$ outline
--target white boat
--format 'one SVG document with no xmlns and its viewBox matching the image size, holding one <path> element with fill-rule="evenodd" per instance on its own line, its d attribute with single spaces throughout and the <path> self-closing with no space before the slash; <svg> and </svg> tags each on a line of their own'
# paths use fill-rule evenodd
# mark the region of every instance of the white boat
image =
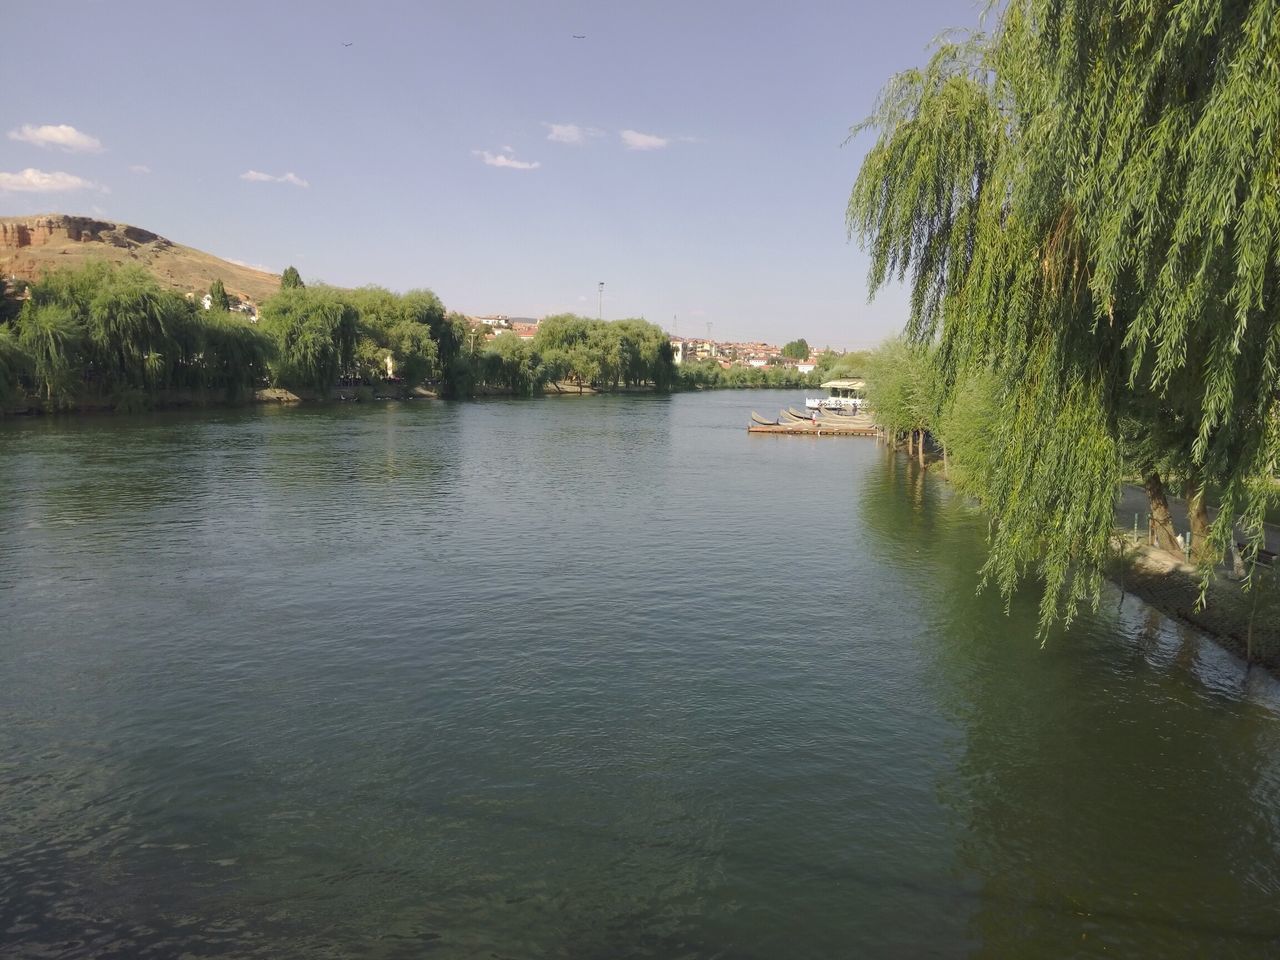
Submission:
<svg viewBox="0 0 1280 960">
<path fill-rule="evenodd" d="M 806 398 L 806 409 L 815 409 L 840 410 L 856 414 L 865 408 L 865 382 L 862 378 L 834 379 L 823 383 L 821 387 L 829 392 L 827 397 Z"/>
</svg>

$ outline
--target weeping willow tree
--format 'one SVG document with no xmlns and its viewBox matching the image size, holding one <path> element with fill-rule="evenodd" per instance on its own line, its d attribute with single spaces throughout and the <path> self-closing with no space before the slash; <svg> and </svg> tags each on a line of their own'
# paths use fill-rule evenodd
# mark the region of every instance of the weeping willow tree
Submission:
<svg viewBox="0 0 1280 960">
<path fill-rule="evenodd" d="M 1280 0 L 1010 0 L 992 34 L 941 45 L 926 67 L 899 75 L 887 85 L 871 117 L 853 131 L 877 132 L 849 200 L 848 226 L 871 251 L 871 291 L 892 280 L 910 287 L 909 340 L 933 344 L 943 384 L 953 394 L 973 371 L 986 371 L 999 417 L 982 497 L 995 519 L 986 574 L 1008 593 L 1028 570 L 1045 579 L 1042 624 L 1072 617 L 1084 599 L 1095 602 L 1128 452 L 1156 449 L 1144 467 L 1162 493 L 1161 462 L 1177 462 L 1203 531 L 1202 563 L 1222 554 L 1239 519 L 1255 551 L 1277 461 L 1277 382 L 1280 342 Z M 1223 508 L 1211 527 L 1202 506 L 1208 485 L 1218 488 Z"/>
<path fill-rule="evenodd" d="M 869 356 L 866 366 L 866 396 L 875 423 L 892 442 L 905 435 L 909 453 L 915 453 L 923 464 L 926 433 L 934 429 L 937 422 L 942 395 L 932 353 L 927 345 L 910 344 L 900 339 L 893 339 L 883 344 Z"/>
<path fill-rule="evenodd" d="M 358 338 L 359 313 L 356 309 L 344 301 L 339 291 L 323 288 L 309 289 L 298 287 L 282 290 L 264 303 L 261 314 L 263 330 L 274 340 L 272 368 L 275 379 L 284 386 L 309 389 L 324 397 L 343 372 L 352 366 Z"/>
<path fill-rule="evenodd" d="M 89 302 L 86 318 L 88 338 L 96 355 L 96 368 L 107 389 L 131 388 L 140 389 L 166 386 L 173 345 L 171 335 L 185 304 L 180 309 L 141 268 L 126 268 L 110 275 Z"/>
<path fill-rule="evenodd" d="M 21 397 L 22 389 L 22 378 L 28 374 L 31 364 L 30 358 L 22 348 L 11 327 L 0 322 L 0 405 Z"/>
<path fill-rule="evenodd" d="M 57 303 L 32 303 L 24 307 L 18 334 L 18 345 L 29 360 L 38 388 L 51 408 L 69 405 L 73 400 L 80 384 L 85 340 L 83 329 L 72 307 Z"/>
<path fill-rule="evenodd" d="M 249 393 L 259 380 L 267 376 L 269 363 L 274 355 L 274 344 L 270 336 L 225 311 L 210 310 L 204 316 L 200 331 L 201 385 L 223 391 L 228 401 L 238 400 Z"/>
<path fill-rule="evenodd" d="M 105 263 L 91 263 L 82 268 L 53 271 L 31 287 L 31 295 L 14 324 L 17 359 L 9 364 L 0 355 L 0 364 L 17 371 L 17 386 L 41 395 L 49 408 L 69 407 L 86 400 L 131 408 L 148 405 L 155 399 L 173 399 L 175 391 L 219 390 L 235 400 L 265 374 L 273 349 L 271 338 L 239 318 L 218 310 L 202 311 L 189 299 L 163 287 L 137 267 L 115 268 Z M 0 393 L 10 378 L 0 369 Z"/>
</svg>

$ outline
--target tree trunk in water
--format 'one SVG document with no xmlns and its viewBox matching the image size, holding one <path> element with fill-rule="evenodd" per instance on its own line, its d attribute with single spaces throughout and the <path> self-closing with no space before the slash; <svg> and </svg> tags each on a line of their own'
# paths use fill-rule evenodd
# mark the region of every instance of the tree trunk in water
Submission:
<svg viewBox="0 0 1280 960">
<path fill-rule="evenodd" d="M 909 458 L 914 452 L 913 447 L 914 431 L 909 430 L 906 435 L 907 451 Z"/>
<path fill-rule="evenodd" d="M 1186 492 L 1188 514 L 1191 536 L 1191 563 L 1210 562 L 1209 523 L 1203 488 L 1198 488 L 1188 481 Z"/>
<path fill-rule="evenodd" d="M 1144 486 L 1150 502 L 1152 525 L 1155 536 L 1155 545 L 1184 561 L 1186 556 L 1177 543 L 1176 533 L 1168 505 L 1163 482 L 1157 471 L 1152 470 L 1144 479 Z"/>
<path fill-rule="evenodd" d="M 918 432 L 918 446 L 917 444 L 918 461 L 921 466 L 925 466 L 925 432 L 923 429 Z"/>
</svg>

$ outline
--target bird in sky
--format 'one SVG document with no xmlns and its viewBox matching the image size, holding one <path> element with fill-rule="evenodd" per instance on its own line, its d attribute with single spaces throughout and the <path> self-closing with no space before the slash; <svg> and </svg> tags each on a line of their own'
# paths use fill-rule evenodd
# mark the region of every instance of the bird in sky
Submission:
<svg viewBox="0 0 1280 960">
<path fill-rule="evenodd" d="M 345 47 L 351 47 L 353 42 L 344 42 L 342 45 Z"/>
<path fill-rule="evenodd" d="M 574 39 L 585 39 L 587 35 L 572 35 Z"/>
</svg>

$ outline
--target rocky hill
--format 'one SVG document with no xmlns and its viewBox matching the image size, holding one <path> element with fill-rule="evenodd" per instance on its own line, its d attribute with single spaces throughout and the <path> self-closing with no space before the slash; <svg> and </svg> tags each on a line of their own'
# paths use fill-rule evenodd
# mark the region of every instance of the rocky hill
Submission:
<svg viewBox="0 0 1280 960">
<path fill-rule="evenodd" d="M 96 258 L 122 264 L 140 264 L 163 283 L 185 293 L 207 291 L 213 280 L 221 278 L 229 294 L 257 303 L 279 290 L 280 276 L 230 262 L 180 244 L 138 227 L 77 216 L 50 214 L 24 217 L 0 217 L 0 275 L 33 281 L 48 271 L 62 267 L 76 267 Z"/>
</svg>

